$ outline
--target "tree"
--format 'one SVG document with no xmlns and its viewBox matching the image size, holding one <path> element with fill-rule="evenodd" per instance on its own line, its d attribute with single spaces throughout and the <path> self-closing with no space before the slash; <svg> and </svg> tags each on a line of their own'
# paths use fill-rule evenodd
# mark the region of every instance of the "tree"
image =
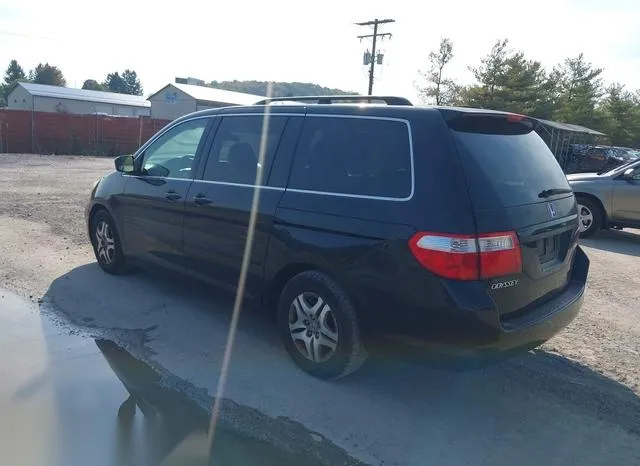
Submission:
<svg viewBox="0 0 640 466">
<path fill-rule="evenodd" d="M 82 85 L 82 89 L 88 90 L 92 90 L 103 91 L 105 90 L 104 86 L 100 83 L 93 79 L 86 79 Z"/>
<path fill-rule="evenodd" d="M 26 76 L 23 68 L 18 64 L 17 60 L 13 59 L 15 60 L 11 60 L 9 65 L 5 72 L 4 79 L 4 85 L 10 86 L 17 82 L 26 80 Z"/>
<path fill-rule="evenodd" d="M 439 49 L 429 54 L 430 69 L 421 75 L 430 85 L 418 89 L 426 99 L 433 99 L 437 103 L 494 109 L 524 114 L 539 118 L 550 119 L 586 126 L 606 133 L 613 145 L 640 147 L 640 89 L 633 92 L 626 90 L 622 84 L 614 83 L 604 89 L 601 75 L 603 70 L 586 61 L 583 54 L 569 58 L 548 73 L 540 62 L 526 58 L 523 52 L 510 50 L 508 39 L 498 40 L 477 67 L 469 67 L 477 82 L 468 86 L 460 86 L 444 78 L 443 69 L 453 56 L 453 45 L 446 39 L 442 39 Z"/>
<path fill-rule="evenodd" d="M 506 111 L 538 117 L 547 118 L 551 116 L 552 110 L 549 106 L 549 100 L 552 96 L 552 82 L 548 80 L 544 68 L 540 62 L 526 59 L 523 52 L 519 51 L 505 57 L 503 73 L 500 80 L 500 87 L 494 90 L 495 95 L 494 100 L 496 108 Z"/>
<path fill-rule="evenodd" d="M 143 89 L 140 81 L 137 76 L 136 72 L 132 70 L 127 69 L 122 73 L 122 78 L 124 81 L 127 95 L 128 94 L 141 96 L 143 93 Z"/>
<path fill-rule="evenodd" d="M 596 109 L 596 115 L 599 115 L 599 120 L 602 124 L 599 129 L 606 133 L 609 137 L 612 145 L 628 146 L 632 146 L 638 143 L 640 139 L 640 105 L 636 102 L 633 94 L 624 90 L 624 85 L 617 83 L 613 83 L 607 87 L 605 96 L 601 103 Z"/>
<path fill-rule="evenodd" d="M 114 72 L 107 75 L 105 82 L 103 83 L 104 89 L 111 92 L 122 93 L 126 93 L 127 89 L 126 84 L 124 80 L 118 72 Z"/>
<path fill-rule="evenodd" d="M 140 81 L 137 76 L 137 72 L 127 69 L 121 74 L 118 72 L 108 74 L 103 84 L 102 85 L 104 90 L 111 92 L 135 95 L 142 95 L 143 89 Z"/>
<path fill-rule="evenodd" d="M 508 39 L 503 39 L 496 42 L 487 56 L 482 59 L 480 66 L 468 68 L 474 73 L 477 83 L 466 88 L 461 94 L 462 104 L 469 106 L 501 110 L 543 118 L 550 118 L 554 110 L 555 100 L 555 81 L 550 79 L 541 63 L 537 61 L 527 59 L 522 51 L 515 51 L 508 49 Z"/>
<path fill-rule="evenodd" d="M 420 72 L 423 79 L 429 84 L 425 87 L 417 87 L 423 101 L 435 100 L 436 105 L 448 105 L 453 103 L 459 91 L 453 80 L 443 78 L 443 70 L 453 57 L 453 44 L 450 39 L 442 37 L 438 50 L 430 52 L 428 58 L 430 65 L 428 72 Z"/>
<path fill-rule="evenodd" d="M 586 62 L 582 53 L 574 58 L 567 58 L 562 64 L 554 69 L 558 78 L 558 97 L 557 108 L 553 116 L 559 121 L 587 126 L 594 125 L 597 121 L 595 110 L 596 105 L 602 94 L 602 80 L 600 76 L 603 70 L 599 68 L 594 68 L 590 63 Z"/>
<path fill-rule="evenodd" d="M 30 72 L 30 80 L 36 83 L 64 87 L 66 86 L 66 81 L 60 69 L 53 65 L 39 63 L 35 69 Z"/>
<path fill-rule="evenodd" d="M 501 39 L 496 42 L 487 56 L 481 59 L 481 64 L 477 67 L 468 67 L 473 74 L 478 84 L 470 87 L 467 91 L 468 104 L 483 108 L 493 109 L 497 108 L 495 100 L 497 89 L 504 84 L 506 69 L 506 61 L 508 52 L 508 39 Z"/>
<path fill-rule="evenodd" d="M 540 90 L 541 96 L 537 104 L 535 116 L 539 118 L 552 119 L 557 108 L 559 99 L 559 82 L 561 78 L 557 69 L 553 69 L 552 71 L 545 74 L 540 85 Z"/>
<path fill-rule="evenodd" d="M 24 70 L 18 63 L 15 59 L 10 61 L 10 63 L 5 73 L 4 78 L 4 82 L 0 86 L 0 107 L 6 106 L 8 94 L 12 89 L 13 85 L 17 82 L 26 80 L 26 76 Z"/>
</svg>

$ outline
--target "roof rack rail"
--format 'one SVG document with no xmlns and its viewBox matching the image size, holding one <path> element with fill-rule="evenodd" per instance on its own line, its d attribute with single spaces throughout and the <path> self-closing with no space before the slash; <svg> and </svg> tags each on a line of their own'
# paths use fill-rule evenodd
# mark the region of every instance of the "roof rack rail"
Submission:
<svg viewBox="0 0 640 466">
<path fill-rule="evenodd" d="M 412 106 L 413 104 L 407 99 L 402 97 L 392 96 L 335 95 L 336 96 L 309 96 L 283 97 L 267 98 L 256 103 L 255 105 L 266 105 L 273 102 L 304 102 L 314 104 L 352 103 L 384 103 L 388 105 L 401 105 Z"/>
</svg>

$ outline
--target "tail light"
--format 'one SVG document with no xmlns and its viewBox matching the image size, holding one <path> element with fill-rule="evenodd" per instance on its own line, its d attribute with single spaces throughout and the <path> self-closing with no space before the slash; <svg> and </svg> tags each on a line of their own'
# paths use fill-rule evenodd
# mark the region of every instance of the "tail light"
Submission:
<svg viewBox="0 0 640 466">
<path fill-rule="evenodd" d="M 522 268 L 521 251 L 516 232 L 504 232 L 476 235 L 459 235 L 423 232 L 414 235 L 409 242 L 410 250 L 415 257 L 425 268 L 442 277 L 460 280 L 470 280 L 487 279 L 521 272 Z"/>
</svg>

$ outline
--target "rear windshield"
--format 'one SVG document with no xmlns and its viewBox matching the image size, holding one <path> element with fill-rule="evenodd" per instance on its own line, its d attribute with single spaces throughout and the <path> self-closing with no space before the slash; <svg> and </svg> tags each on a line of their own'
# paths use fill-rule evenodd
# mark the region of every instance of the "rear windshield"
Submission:
<svg viewBox="0 0 640 466">
<path fill-rule="evenodd" d="M 478 209 L 489 209 L 499 207 L 509 207 L 545 201 L 539 195 L 542 191 L 550 189 L 570 189 L 564 173 L 544 141 L 533 131 L 522 134 L 493 134 L 457 131 L 452 130 L 453 139 L 465 172 L 474 206 Z"/>
</svg>

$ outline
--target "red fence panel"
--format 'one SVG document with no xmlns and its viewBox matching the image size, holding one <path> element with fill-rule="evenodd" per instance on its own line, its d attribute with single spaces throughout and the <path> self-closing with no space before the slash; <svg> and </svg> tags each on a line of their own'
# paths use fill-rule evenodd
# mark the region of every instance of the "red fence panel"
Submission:
<svg viewBox="0 0 640 466">
<path fill-rule="evenodd" d="M 31 112 L 18 110 L 12 111 L 4 110 L 0 110 L 0 152 L 8 152 L 23 153 L 31 151 Z"/>
<path fill-rule="evenodd" d="M 122 117 L 102 115 L 81 115 L 0 109 L 0 152 L 29 153 L 76 154 L 85 155 L 118 155 L 132 153 L 160 129 L 170 122 L 166 120 L 152 119 L 148 117 Z"/>
</svg>

